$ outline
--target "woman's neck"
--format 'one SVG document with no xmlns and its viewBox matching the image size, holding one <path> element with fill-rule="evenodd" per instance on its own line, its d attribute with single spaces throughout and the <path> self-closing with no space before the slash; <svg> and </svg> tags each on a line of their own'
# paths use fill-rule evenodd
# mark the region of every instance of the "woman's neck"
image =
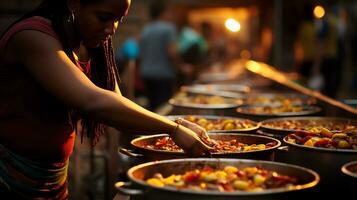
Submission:
<svg viewBox="0 0 357 200">
<path fill-rule="evenodd" d="M 85 62 L 90 60 L 89 54 L 87 49 L 83 44 L 83 43 L 80 39 L 80 37 L 78 31 L 75 29 L 74 24 L 75 23 L 70 23 L 66 21 L 64 23 L 65 31 L 69 40 L 69 44 L 71 45 L 72 50 L 75 55 L 76 60 Z"/>
<path fill-rule="evenodd" d="M 90 58 L 87 48 L 82 44 L 80 44 L 79 47 L 73 49 L 73 51 L 75 55 L 76 56 L 78 57 L 76 59 L 79 61 L 86 62 L 90 60 Z"/>
<path fill-rule="evenodd" d="M 69 43 L 73 50 L 74 49 L 79 49 L 79 48 L 81 44 L 81 40 L 78 31 L 75 29 L 74 24 L 73 22 L 68 22 L 66 21 L 68 20 L 64 21 L 64 25 L 65 33 L 66 34 L 69 41 Z"/>
</svg>

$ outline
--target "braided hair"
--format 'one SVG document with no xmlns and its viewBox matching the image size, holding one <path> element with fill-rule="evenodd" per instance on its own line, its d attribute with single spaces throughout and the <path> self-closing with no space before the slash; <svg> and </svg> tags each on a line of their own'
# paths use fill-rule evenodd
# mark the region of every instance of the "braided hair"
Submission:
<svg viewBox="0 0 357 200">
<path fill-rule="evenodd" d="M 98 47 L 87 49 L 91 58 L 91 65 L 90 76 L 93 83 L 99 87 L 113 91 L 115 90 L 115 82 L 120 80 L 118 71 L 116 65 L 113 47 L 111 38 L 106 41 Z M 24 16 L 14 23 L 33 16 L 41 16 L 50 20 L 55 31 L 63 47 L 63 50 L 73 63 L 76 63 L 73 53 L 73 48 L 70 43 L 68 36 L 65 32 L 64 23 L 66 23 L 70 13 L 67 3 L 67 1 L 61 0 L 44 0 L 37 8 L 24 15 Z M 99 137 L 105 132 L 105 125 L 84 115 L 72 108 L 68 108 L 69 122 L 77 134 L 79 130 L 81 135 L 81 141 L 85 135 L 90 139 L 92 147 L 99 141 Z M 86 5 L 99 2 L 102 0 L 81 0 L 81 5 Z M 81 125 L 81 129 L 78 129 L 78 124 L 79 120 Z"/>
</svg>

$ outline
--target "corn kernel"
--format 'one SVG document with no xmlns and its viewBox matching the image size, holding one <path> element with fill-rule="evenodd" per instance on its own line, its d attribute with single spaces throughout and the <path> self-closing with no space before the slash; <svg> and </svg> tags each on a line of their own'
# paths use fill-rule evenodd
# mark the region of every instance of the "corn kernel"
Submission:
<svg viewBox="0 0 357 200">
<path fill-rule="evenodd" d="M 234 188 L 241 190 L 247 190 L 249 187 L 249 182 L 240 180 L 235 180 L 233 184 Z"/>
<path fill-rule="evenodd" d="M 166 185 L 158 179 L 154 178 L 151 178 L 147 180 L 147 183 L 154 186 L 160 187 L 164 187 Z"/>
<path fill-rule="evenodd" d="M 303 144 L 306 146 L 308 146 L 313 147 L 314 145 L 314 143 L 312 139 L 310 139 Z"/>
<path fill-rule="evenodd" d="M 341 148 L 349 148 L 350 146 L 350 145 L 347 141 L 343 140 L 340 140 L 338 143 L 338 147 Z"/>
<path fill-rule="evenodd" d="M 227 174 L 226 172 L 222 171 L 219 171 L 215 172 L 215 174 L 217 178 L 218 179 L 222 179 L 226 178 Z"/>
<path fill-rule="evenodd" d="M 255 175 L 253 180 L 256 185 L 260 185 L 264 183 L 266 179 L 266 178 L 261 175 L 257 174 L 258 175 Z"/>
<path fill-rule="evenodd" d="M 224 169 L 225 172 L 228 173 L 228 174 L 237 172 L 239 170 L 235 167 L 231 166 L 226 166 Z"/>
</svg>

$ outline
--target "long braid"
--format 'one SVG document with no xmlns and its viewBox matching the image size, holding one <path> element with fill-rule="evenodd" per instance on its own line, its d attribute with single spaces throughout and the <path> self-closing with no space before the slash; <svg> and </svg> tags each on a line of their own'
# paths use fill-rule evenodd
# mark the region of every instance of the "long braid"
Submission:
<svg viewBox="0 0 357 200">
<path fill-rule="evenodd" d="M 113 91 L 115 90 L 115 83 L 116 79 L 119 80 L 119 74 L 118 74 L 113 51 L 112 42 L 111 38 L 106 42 L 99 48 L 89 50 L 92 57 L 91 66 L 91 72 L 92 80 L 97 86 Z M 90 138 L 92 146 L 98 142 L 100 137 L 105 131 L 105 125 L 101 123 L 88 118 L 82 118 L 82 135 L 85 134 Z"/>
<path fill-rule="evenodd" d="M 121 81 L 120 76 L 119 77 L 119 72 L 117 67 L 115 58 L 114 51 L 112 43 L 112 38 L 110 38 L 108 43 L 110 44 L 108 44 L 109 52 L 108 50 L 109 54 L 109 58 L 111 62 L 111 67 L 113 72 L 112 72 L 114 75 L 114 81 L 116 81 L 118 85 Z"/>
</svg>

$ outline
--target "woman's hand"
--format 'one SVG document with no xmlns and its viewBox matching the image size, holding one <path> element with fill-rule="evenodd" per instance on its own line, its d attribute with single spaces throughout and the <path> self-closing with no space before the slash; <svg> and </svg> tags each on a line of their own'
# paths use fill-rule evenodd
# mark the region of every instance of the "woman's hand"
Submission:
<svg viewBox="0 0 357 200">
<path fill-rule="evenodd" d="M 197 125 L 186 120 L 184 120 L 180 118 L 180 119 L 176 120 L 179 124 L 176 129 L 170 136 L 175 142 L 175 143 L 183 149 L 188 154 L 193 156 L 197 156 L 205 154 L 210 154 L 211 147 L 206 144 L 200 139 L 203 138 L 207 138 L 205 139 L 208 143 L 210 140 L 205 130 L 201 127 Z"/>
<path fill-rule="evenodd" d="M 210 139 L 209 136 L 204 128 L 195 123 L 189 121 L 182 118 L 178 118 L 174 121 L 179 124 L 182 125 L 196 133 L 197 136 L 205 143 L 210 146 L 214 145 L 213 144 L 213 140 Z"/>
</svg>

